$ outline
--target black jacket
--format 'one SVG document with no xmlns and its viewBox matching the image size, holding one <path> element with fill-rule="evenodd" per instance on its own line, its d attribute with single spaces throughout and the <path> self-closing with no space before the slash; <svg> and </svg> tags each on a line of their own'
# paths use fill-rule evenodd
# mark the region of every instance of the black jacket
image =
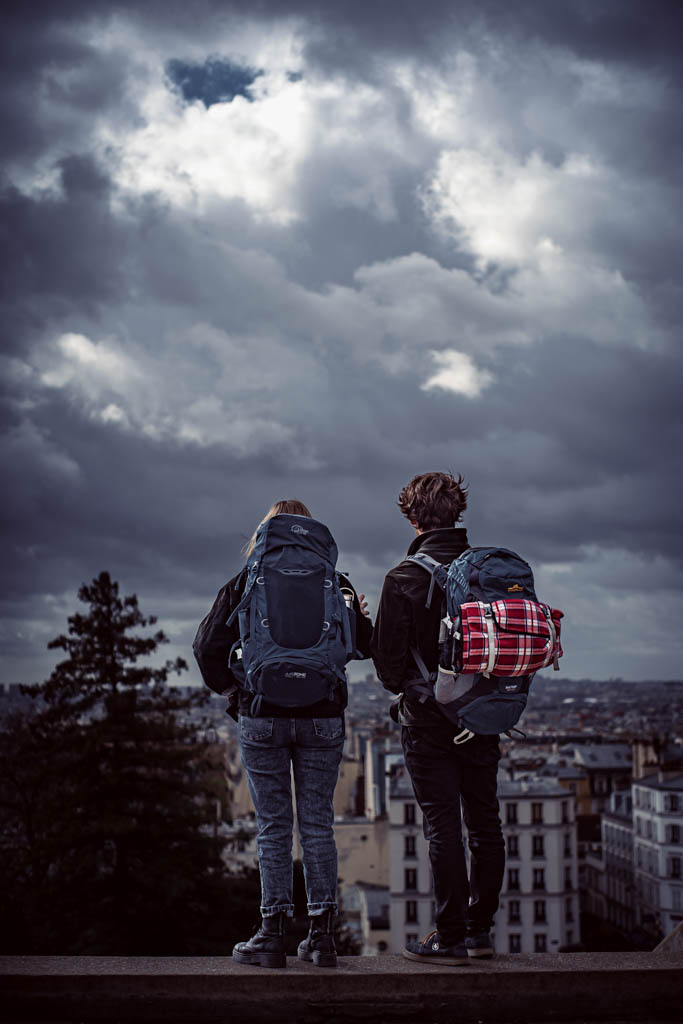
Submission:
<svg viewBox="0 0 683 1024">
<path fill-rule="evenodd" d="M 410 650 L 414 645 L 431 673 L 438 668 L 438 641 L 443 592 L 436 585 L 429 610 L 425 607 L 431 578 L 425 570 L 414 563 L 405 560 L 386 574 L 371 643 L 371 653 L 379 678 L 386 689 L 401 696 L 397 706 L 398 720 L 404 725 L 443 723 L 443 718 L 432 697 L 422 704 L 417 695 L 403 692 L 406 681 L 422 678 Z M 421 552 L 445 564 L 449 563 L 469 547 L 466 530 L 462 528 L 445 528 L 428 531 L 415 537 L 408 550 L 408 556 Z"/>
<path fill-rule="evenodd" d="M 237 617 L 229 628 L 226 623 L 230 615 L 241 599 L 246 581 L 246 572 L 243 570 L 222 587 L 210 611 L 200 624 L 193 643 L 193 650 L 205 683 L 218 694 L 224 694 L 228 699 L 227 711 L 234 719 L 239 714 L 250 717 L 250 707 L 253 695 L 239 688 L 239 682 L 228 667 L 229 654 L 233 645 L 239 638 L 239 627 Z M 319 718 L 340 716 L 347 704 L 346 686 L 339 686 L 333 701 L 324 700 L 306 708 L 282 708 L 263 701 L 258 717 L 296 717 Z M 356 592 L 349 580 L 340 574 L 340 584 L 353 590 L 353 607 L 356 614 L 356 648 L 364 657 L 370 657 L 371 620 L 362 614 Z"/>
</svg>

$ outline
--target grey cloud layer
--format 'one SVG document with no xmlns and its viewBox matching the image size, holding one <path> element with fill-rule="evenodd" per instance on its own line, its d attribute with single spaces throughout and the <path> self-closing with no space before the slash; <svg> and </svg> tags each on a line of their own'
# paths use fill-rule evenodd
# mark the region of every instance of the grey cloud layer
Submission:
<svg viewBox="0 0 683 1024">
<path fill-rule="evenodd" d="M 3 193 L 4 297 L 3 478 L 12 482 L 3 512 L 6 527 L 5 674 L 20 679 L 48 664 L 35 649 L 59 629 L 77 585 L 105 567 L 173 625 L 174 641 L 182 647 L 216 588 L 239 566 L 241 547 L 262 511 L 277 497 L 299 495 L 330 525 L 358 585 L 376 598 L 384 569 L 401 555 L 411 537 L 393 504 L 399 487 L 416 471 L 438 467 L 463 472 L 472 485 L 468 524 L 475 542 L 515 545 L 535 564 L 567 613 L 569 674 L 676 674 L 679 661 L 669 622 L 649 623 L 656 653 L 649 661 L 632 649 L 634 590 L 680 609 L 680 360 L 681 282 L 676 257 L 682 197 L 676 181 L 678 79 L 673 5 L 663 5 L 656 19 L 646 4 L 516 4 L 514 20 L 505 4 L 431 6 L 424 17 L 386 5 L 328 5 L 324 15 L 307 3 L 205 4 L 193 30 L 183 5 L 70 4 L 26 20 L 21 8 L 7 23 L 12 44 L 2 115 L 10 148 Z M 339 133 L 332 119 L 297 164 L 288 196 L 298 215 L 288 223 L 267 219 L 240 197 L 211 198 L 194 210 L 152 191 L 127 192 L 118 182 L 118 154 L 97 142 L 97 124 L 132 132 L 147 117 L 135 101 L 154 77 L 144 46 L 184 62 L 214 55 L 211 31 L 231 17 L 266 34 L 279 17 L 303 39 L 303 81 L 366 83 L 380 99 L 363 99 L 374 130 Z M 469 358 L 482 383 L 465 394 L 425 385 L 439 368 L 433 354 L 456 350 Z M 458 133 L 448 136 L 455 114 L 443 114 L 444 135 L 427 129 L 419 90 L 445 104 L 469 79 L 473 83 Z M 484 154 L 493 184 L 487 202 L 500 204 L 501 242 L 479 218 L 476 154 Z M 132 27 L 140 48 L 98 42 L 93 23 Z M 55 168 L 57 187 L 28 187 L 28 173 L 40 161 Z M 555 245 L 540 253 L 526 234 L 536 218 Z M 514 227 L 524 188 L 541 197 Z M 413 78 L 402 81 L 393 61 L 409 62 Z M 473 64 L 452 70 L 457 51 L 466 51 Z M 487 123 L 496 137 L 490 153 L 482 141 Z M 438 185 L 443 218 L 437 223 L 433 198 Z M 588 163 L 566 170 L 571 153 Z"/>
</svg>

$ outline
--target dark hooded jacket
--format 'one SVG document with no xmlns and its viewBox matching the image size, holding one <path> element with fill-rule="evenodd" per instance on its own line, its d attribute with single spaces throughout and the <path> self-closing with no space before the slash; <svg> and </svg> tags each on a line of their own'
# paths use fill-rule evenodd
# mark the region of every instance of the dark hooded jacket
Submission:
<svg viewBox="0 0 683 1024">
<path fill-rule="evenodd" d="M 392 706 L 392 716 L 403 725 L 413 726 L 443 723 L 444 719 L 432 697 L 423 702 L 417 694 L 404 692 L 407 681 L 422 679 L 410 649 L 415 646 L 430 673 L 438 669 L 438 642 L 443 594 L 439 587 L 435 587 L 430 607 L 426 608 L 431 576 L 417 564 L 404 560 L 386 575 L 382 591 L 371 642 L 371 654 L 379 677 L 384 687 L 400 697 Z M 408 554 L 423 553 L 447 565 L 469 547 L 465 528 L 450 527 L 428 531 L 415 537 L 408 550 Z"/>
</svg>

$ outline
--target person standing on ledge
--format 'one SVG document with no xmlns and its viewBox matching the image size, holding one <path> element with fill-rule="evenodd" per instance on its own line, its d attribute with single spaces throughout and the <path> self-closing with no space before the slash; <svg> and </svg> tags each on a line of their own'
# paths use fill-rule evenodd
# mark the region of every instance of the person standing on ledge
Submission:
<svg viewBox="0 0 683 1024">
<path fill-rule="evenodd" d="M 493 952 L 490 934 L 503 880 L 505 853 L 497 796 L 497 771 L 500 754 L 498 736 L 478 735 L 460 746 L 453 743 L 457 730 L 439 710 L 434 697 L 422 698 L 407 685 L 421 676 L 413 650 L 432 674 L 438 670 L 441 603 L 437 598 L 426 608 L 430 577 L 418 564 L 405 560 L 386 574 L 371 643 L 372 658 L 383 686 L 399 697 L 391 706 L 391 715 L 400 725 L 405 762 L 423 818 L 434 884 L 436 929 L 420 942 L 408 943 L 402 955 L 418 962 L 458 965 L 467 963 L 470 957 L 491 957 Z M 397 504 L 416 532 L 407 556 L 422 553 L 447 565 L 469 548 L 466 530 L 457 526 L 467 506 L 467 490 L 461 477 L 442 472 L 429 472 L 414 477 L 401 491 Z M 461 807 L 467 825 L 470 860 L 469 879 L 461 827 Z"/>
<path fill-rule="evenodd" d="M 293 817 L 291 777 L 293 771 L 310 925 L 308 937 L 299 944 L 297 957 L 323 967 L 337 966 L 333 924 L 336 915 L 337 853 L 333 829 L 333 799 L 345 738 L 344 710 L 348 701 L 345 666 L 349 659 L 369 657 L 371 624 L 363 594 L 358 597 L 347 578 L 335 570 L 337 548 L 327 527 L 313 519 L 307 507 L 298 500 L 280 500 L 271 507 L 246 547 L 246 566 L 221 589 L 211 610 L 200 625 L 192 647 L 207 686 L 228 698 L 228 713 L 237 720 L 240 750 L 259 827 L 257 840 L 262 894 L 260 927 L 249 940 L 235 944 L 232 958 L 242 964 L 271 967 L 286 967 L 285 926 L 294 909 L 292 847 Z"/>
</svg>

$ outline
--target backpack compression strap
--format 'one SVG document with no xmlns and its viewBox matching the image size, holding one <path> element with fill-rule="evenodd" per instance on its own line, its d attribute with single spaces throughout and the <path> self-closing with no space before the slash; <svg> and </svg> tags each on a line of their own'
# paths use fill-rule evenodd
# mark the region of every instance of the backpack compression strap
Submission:
<svg viewBox="0 0 683 1024">
<path fill-rule="evenodd" d="M 404 684 L 405 689 L 410 688 L 421 694 L 419 702 L 424 703 L 429 696 L 434 696 L 434 684 L 438 673 L 429 673 L 425 663 L 418 651 L 413 645 L 410 649 L 414 659 L 426 683 L 423 683 L 419 680 L 411 680 Z M 454 744 L 459 745 L 473 738 L 475 734 L 469 728 L 463 728 L 461 732 L 456 735 L 453 740 Z M 437 701 L 437 709 L 441 711 L 445 718 L 449 718 L 443 710 L 441 705 Z"/>
<path fill-rule="evenodd" d="M 415 646 L 411 646 L 410 650 L 417 667 L 421 674 L 422 678 L 409 680 L 403 683 L 404 692 L 410 689 L 419 694 L 420 703 L 424 703 L 428 697 L 434 696 L 434 685 L 437 673 L 429 673 L 425 663 Z"/>
</svg>

